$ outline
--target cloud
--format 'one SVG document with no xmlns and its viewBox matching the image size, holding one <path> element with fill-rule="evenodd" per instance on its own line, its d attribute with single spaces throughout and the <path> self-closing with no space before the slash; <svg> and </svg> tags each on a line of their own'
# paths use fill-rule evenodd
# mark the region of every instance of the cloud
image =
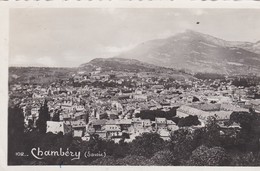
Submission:
<svg viewBox="0 0 260 171">
<path fill-rule="evenodd" d="M 131 49 L 136 45 L 127 45 L 129 46 L 119 47 L 113 46 L 109 46 L 104 48 L 104 51 L 111 54 L 118 54 Z"/>
<path fill-rule="evenodd" d="M 243 41 L 255 41 L 259 40 L 259 32 L 257 29 L 260 25 L 259 21 L 260 19 L 259 10 L 221 9 L 197 9 L 193 8 L 185 9 L 169 9 L 149 8 L 145 9 L 141 8 L 119 8 L 109 8 L 83 9 L 41 9 L 37 10 L 29 9 L 15 9 L 10 14 L 10 65 L 17 66 L 46 66 L 50 64 L 52 66 L 77 66 L 82 63 L 89 61 L 95 58 L 116 56 L 130 49 L 143 42 L 155 39 L 166 38 L 187 29 L 195 30 L 228 40 Z M 242 31 L 247 29 L 247 33 Z M 196 24 L 199 20 L 200 24 Z M 219 27 L 223 28 L 220 31 Z"/>
<path fill-rule="evenodd" d="M 193 14 L 197 16 L 201 16 L 206 14 L 208 13 L 204 10 L 200 9 L 195 9 L 197 10 L 194 10 Z"/>
<path fill-rule="evenodd" d="M 54 66 L 59 66 L 58 62 L 56 62 L 54 58 L 45 56 L 44 57 L 40 57 L 35 59 L 35 63 L 39 65 L 40 66 L 51 66 L 56 67 Z"/>
</svg>

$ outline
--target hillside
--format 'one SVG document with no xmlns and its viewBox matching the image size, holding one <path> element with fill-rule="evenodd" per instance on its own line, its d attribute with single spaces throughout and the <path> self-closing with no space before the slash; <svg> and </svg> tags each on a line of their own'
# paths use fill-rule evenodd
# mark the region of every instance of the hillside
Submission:
<svg viewBox="0 0 260 171">
<path fill-rule="evenodd" d="M 118 57 L 130 59 L 136 59 L 148 63 L 176 69 L 183 69 L 190 73 L 201 72 L 214 73 L 230 75 L 234 74 L 247 74 L 251 73 L 260 74 L 260 55 L 252 51 L 258 51 L 259 43 L 237 42 L 226 41 L 215 37 L 190 30 L 186 31 L 165 39 L 159 39 L 148 41 L 138 45 L 132 50 L 122 53 Z"/>
<path fill-rule="evenodd" d="M 85 63 L 79 66 L 79 69 L 82 70 L 90 70 L 88 71 L 94 70 L 99 67 L 102 68 L 102 71 L 118 71 L 137 72 L 142 72 L 140 71 L 147 72 L 151 72 L 157 70 L 155 69 L 160 69 L 163 67 L 159 67 L 151 64 L 144 63 L 134 59 L 115 58 L 96 58 L 87 63 Z"/>
<path fill-rule="evenodd" d="M 171 68 L 164 67 L 146 63 L 135 59 L 117 58 L 97 58 L 87 63 L 85 63 L 79 66 L 78 71 L 81 72 L 85 72 L 85 71 L 89 72 L 94 71 L 98 68 L 103 72 L 116 72 L 114 73 L 120 72 L 131 73 L 129 72 L 135 73 L 139 73 L 139 74 L 147 72 L 150 73 L 150 76 L 154 74 L 154 76 L 171 77 L 177 79 L 181 79 L 181 80 L 189 78 L 194 79 L 191 75 L 175 70 Z"/>
<path fill-rule="evenodd" d="M 241 48 L 255 53 L 260 54 L 260 41 L 254 43 L 248 42 L 230 42 L 230 44 L 228 45 L 233 46 L 239 47 Z"/>
<path fill-rule="evenodd" d="M 20 83 L 39 84 L 45 84 L 47 85 L 51 83 L 59 81 L 63 79 L 67 79 L 77 70 L 74 68 L 61 68 L 41 67 L 9 67 L 9 83 Z"/>
<path fill-rule="evenodd" d="M 62 68 L 40 67 L 9 67 L 9 84 L 21 83 L 24 84 L 37 84 L 48 85 L 54 82 L 58 82 L 62 80 L 67 80 L 76 74 L 76 75 L 82 72 L 84 73 L 94 71 L 100 68 L 102 74 L 103 73 L 142 73 L 146 75 L 145 73 L 149 73 L 149 76 L 158 76 L 165 77 L 169 78 L 169 77 L 180 80 L 187 79 L 187 78 L 194 79 L 191 75 L 169 68 L 162 67 L 138 61 L 133 59 L 115 58 L 96 58 L 89 62 L 83 64 L 78 67 L 72 68 Z"/>
</svg>

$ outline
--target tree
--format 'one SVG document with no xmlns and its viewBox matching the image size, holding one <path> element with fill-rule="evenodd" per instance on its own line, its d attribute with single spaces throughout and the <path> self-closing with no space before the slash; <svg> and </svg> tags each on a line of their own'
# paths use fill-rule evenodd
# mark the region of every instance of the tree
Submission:
<svg viewBox="0 0 260 171">
<path fill-rule="evenodd" d="M 21 108 L 19 106 L 15 105 L 14 107 L 9 107 L 8 110 L 8 129 L 9 127 L 8 132 L 11 135 L 17 135 L 15 136 L 21 135 L 23 134 L 24 126 L 24 117 L 23 112 Z"/>
<path fill-rule="evenodd" d="M 16 152 L 24 151 L 23 140 L 24 142 L 24 117 L 22 109 L 16 103 L 16 105 L 8 107 L 8 164 L 19 164 L 21 161 L 21 157 L 15 155 Z"/>
<path fill-rule="evenodd" d="M 37 121 L 37 127 L 40 133 L 42 134 L 46 133 L 47 125 L 47 121 L 51 120 L 50 119 L 50 117 L 47 104 L 47 100 L 45 100 L 43 106 L 40 107 L 39 113 L 39 117 Z"/>
<path fill-rule="evenodd" d="M 207 121 L 206 127 L 205 128 L 203 137 L 202 141 L 203 141 L 202 143 L 207 146 L 209 147 L 220 146 L 221 142 L 220 133 L 220 127 L 217 123 L 217 121 L 215 117 L 209 117 Z"/>
<path fill-rule="evenodd" d="M 198 116 L 195 115 L 195 116 L 190 115 L 184 118 L 181 118 L 178 123 L 178 126 L 181 127 L 189 126 L 198 125 L 200 124 L 200 121 L 198 120 Z"/>
<path fill-rule="evenodd" d="M 116 161 L 117 165 L 125 165 L 123 166 L 127 165 L 140 166 L 150 165 L 150 162 L 148 158 L 147 160 L 147 158 L 143 156 L 133 155 L 129 155 L 124 158 L 122 159 L 119 159 Z"/>
<path fill-rule="evenodd" d="M 116 165 L 116 159 L 112 158 L 114 157 L 108 156 L 106 157 L 102 157 L 95 160 L 90 164 L 94 165 Z"/>
<path fill-rule="evenodd" d="M 171 138 L 169 147 L 173 154 L 177 155 L 175 156 L 178 161 L 182 163 L 182 162 L 187 160 L 191 154 L 193 150 L 197 147 L 197 140 L 196 140 L 194 135 L 190 130 L 182 128 L 171 133 L 170 140 Z"/>
<path fill-rule="evenodd" d="M 192 102 L 195 102 L 200 101 L 197 97 L 194 96 Z"/>
<path fill-rule="evenodd" d="M 54 112 L 53 116 L 52 121 L 56 121 L 59 122 L 60 120 L 59 116 L 60 118 L 60 110 L 57 110 L 57 108 Z"/>
<path fill-rule="evenodd" d="M 259 130 L 258 126 L 260 122 L 259 121 L 254 112 L 250 113 L 246 112 L 233 112 L 230 116 L 230 120 L 231 124 L 233 122 L 239 123 L 241 127 L 241 131 L 238 134 L 236 138 L 236 143 L 240 148 L 237 149 L 240 150 L 242 149 L 248 151 L 258 151 L 260 146 L 259 139 L 260 138 L 259 134 Z"/>
<path fill-rule="evenodd" d="M 232 160 L 230 165 L 235 166 L 259 166 L 260 162 L 260 158 L 259 158 L 260 156 L 258 156 L 258 158 L 251 152 L 247 153 L 243 153 L 232 155 Z"/>
<path fill-rule="evenodd" d="M 161 166 L 174 165 L 178 165 L 178 163 L 175 156 L 174 155 L 171 151 L 167 150 L 164 150 L 156 152 L 154 156 L 150 159 L 151 164 L 154 165 L 159 166 L 157 165 Z"/>
<path fill-rule="evenodd" d="M 175 123 L 176 123 L 177 126 L 178 124 L 181 119 L 182 118 L 177 117 L 173 117 L 171 120 Z"/>
<path fill-rule="evenodd" d="M 225 166 L 229 164 L 229 158 L 224 148 L 220 147 L 217 147 L 209 148 L 203 145 L 202 145 L 192 152 L 192 154 L 189 161 L 188 160 L 188 165 L 197 166 Z"/>
<path fill-rule="evenodd" d="M 114 144 L 113 155 L 112 153 L 113 157 L 118 158 L 122 158 L 126 157 L 129 153 L 129 147 L 128 143 L 124 142 L 120 141 L 122 142 L 119 142 L 119 144 Z"/>
<path fill-rule="evenodd" d="M 244 130 L 242 131 L 250 132 L 252 127 L 252 122 L 256 119 L 254 115 L 250 113 L 241 111 L 242 112 L 232 112 L 232 114 L 230 116 L 230 121 L 233 122 L 239 123 L 241 127 Z"/>
<path fill-rule="evenodd" d="M 151 157 L 158 151 L 162 150 L 164 146 L 164 141 L 161 137 L 160 139 L 160 135 L 156 133 L 144 133 L 140 136 L 137 136 L 132 142 L 130 145 L 130 153 L 133 155 L 143 156 L 147 157 Z"/>
<path fill-rule="evenodd" d="M 157 109 L 159 110 L 142 110 L 140 113 L 136 114 L 136 117 L 140 117 L 142 119 L 149 119 L 153 121 L 154 121 L 156 117 L 162 118 L 171 119 L 175 116 L 176 116 L 176 112 L 177 108 L 175 107 L 172 108 L 168 111 L 164 111 Z"/>
</svg>

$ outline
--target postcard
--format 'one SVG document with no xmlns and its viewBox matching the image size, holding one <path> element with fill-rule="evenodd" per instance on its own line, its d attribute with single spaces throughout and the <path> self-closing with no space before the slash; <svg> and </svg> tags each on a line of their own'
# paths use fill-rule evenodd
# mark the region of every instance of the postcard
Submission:
<svg viewBox="0 0 260 171">
<path fill-rule="evenodd" d="M 48 166 L 57 169 L 63 168 L 68 169 L 131 169 L 143 169 L 147 166 L 152 169 L 162 169 L 169 166 L 165 169 L 200 169 L 200 166 L 210 166 L 217 170 L 227 166 L 234 169 L 246 166 L 260 166 L 260 12 L 259 1 L 204 1 L 101 1 L 71 1 L 23 1 L 1 2 L 3 11 L 0 15 L 3 22 L 0 27 L 1 80 L 1 99 L 0 103 L 2 111 L 1 136 L 1 166 L 4 170 L 45 168 Z"/>
</svg>

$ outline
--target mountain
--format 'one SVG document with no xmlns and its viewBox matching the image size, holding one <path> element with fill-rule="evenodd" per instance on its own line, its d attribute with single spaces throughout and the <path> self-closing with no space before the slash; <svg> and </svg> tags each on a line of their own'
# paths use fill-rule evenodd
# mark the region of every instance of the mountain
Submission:
<svg viewBox="0 0 260 171">
<path fill-rule="evenodd" d="M 100 67 L 104 71 L 126 71 L 131 72 L 146 71 L 148 72 L 155 71 L 155 69 L 159 69 L 163 67 L 159 67 L 152 64 L 148 64 L 143 62 L 141 62 L 135 59 L 116 58 L 95 58 L 89 62 L 81 65 L 79 67 L 80 70 L 88 70 L 90 71 L 95 70 L 95 69 Z"/>
<path fill-rule="evenodd" d="M 245 42 L 241 42 L 233 43 L 233 45 L 244 49 L 255 53 L 260 54 L 260 41 L 259 41 L 255 43 Z"/>
<path fill-rule="evenodd" d="M 184 32 L 165 39 L 158 39 L 145 42 L 128 51 L 117 56 L 121 58 L 136 59 L 147 63 L 175 69 L 183 69 L 188 72 L 194 73 L 195 72 L 200 72 L 224 74 L 230 75 L 239 74 L 247 74 L 251 73 L 260 74 L 260 54 L 258 54 L 260 42 L 253 43 L 245 42 L 234 42 L 221 39 L 205 34 L 189 30 Z"/>
<path fill-rule="evenodd" d="M 97 70 L 99 67 L 102 72 L 115 72 L 113 71 L 119 72 L 123 72 L 127 73 L 131 72 L 136 73 L 149 72 L 151 76 L 152 75 L 155 74 L 155 76 L 170 77 L 177 79 L 185 79 L 189 78 L 192 79 L 194 78 L 190 75 L 173 69 L 146 63 L 135 59 L 119 58 L 116 57 L 112 58 L 98 58 L 94 59 L 87 63 L 85 63 L 79 66 L 78 69 L 79 72 L 85 71 L 89 72 Z"/>
</svg>

